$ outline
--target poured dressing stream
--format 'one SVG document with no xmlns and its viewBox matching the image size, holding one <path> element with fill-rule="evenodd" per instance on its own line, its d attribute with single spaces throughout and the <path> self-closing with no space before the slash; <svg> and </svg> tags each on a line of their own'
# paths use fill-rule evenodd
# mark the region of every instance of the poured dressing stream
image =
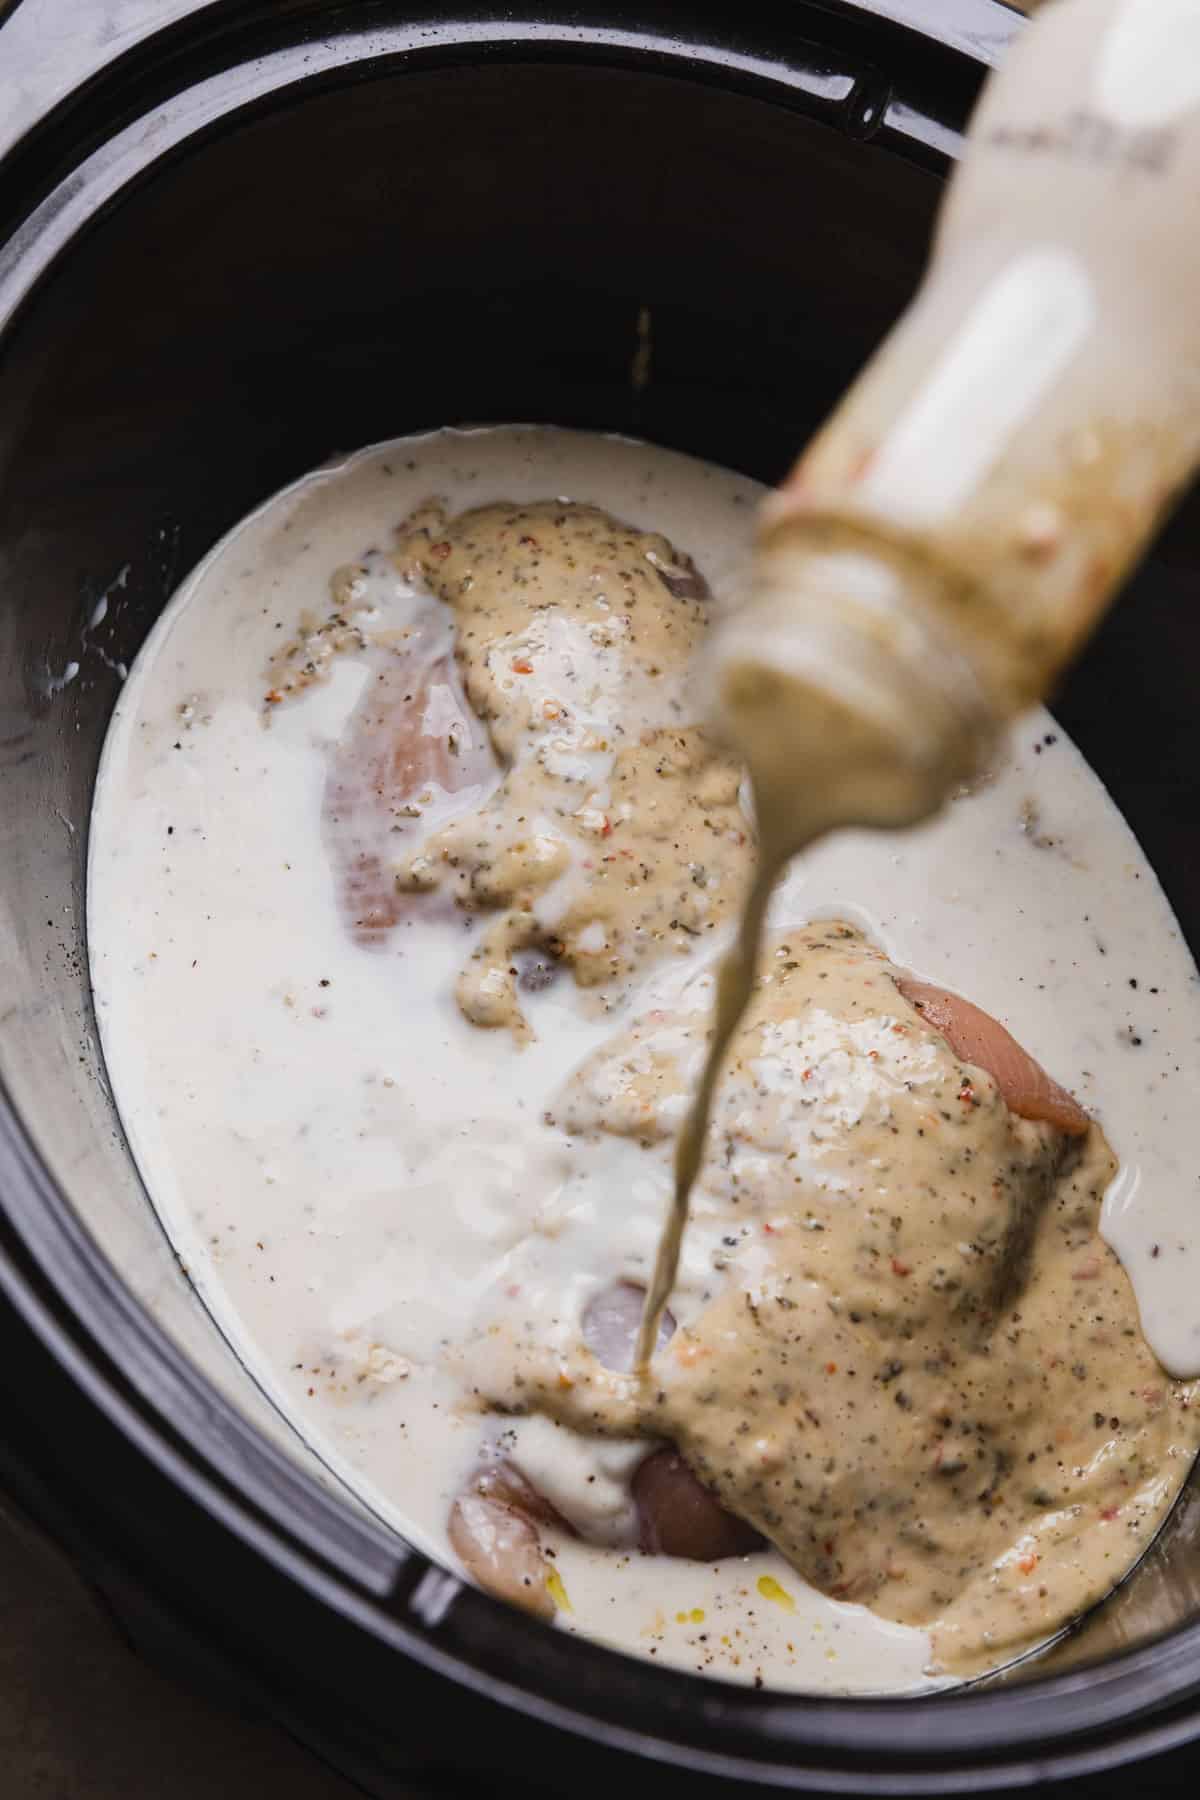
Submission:
<svg viewBox="0 0 1200 1800">
<path fill-rule="evenodd" d="M 930 767 L 927 744 L 914 724 L 914 761 L 889 756 L 886 736 L 869 717 L 856 716 L 840 702 L 833 687 L 823 695 L 789 668 L 785 618 L 775 658 L 769 617 L 754 633 L 752 664 L 738 666 L 738 620 L 727 633 L 724 706 L 726 727 L 746 761 L 757 832 L 757 858 L 734 940 L 717 967 L 710 1045 L 695 1094 L 681 1126 L 675 1149 L 672 1199 L 663 1227 L 637 1341 L 635 1368 L 647 1379 L 662 1320 L 676 1280 L 693 1190 L 703 1162 L 708 1129 L 725 1058 L 751 1003 L 772 896 L 788 864 L 833 832 L 889 824 L 895 829 L 909 829 L 931 813 L 930 792 L 950 794 L 963 774 L 977 767 L 994 744 L 994 735 L 980 725 L 975 734 L 951 733 L 941 767 Z M 773 596 L 776 607 L 789 605 L 785 559 L 783 588 Z"/>
<path fill-rule="evenodd" d="M 771 895 L 790 852 L 779 847 L 793 842 L 767 830 L 772 816 L 759 809 L 759 860 L 738 927 L 735 943 L 722 958 L 717 971 L 712 1016 L 712 1036 L 698 1087 L 679 1132 L 674 1153 L 672 1196 L 659 1240 L 635 1349 L 635 1368 L 647 1377 L 667 1306 L 676 1283 L 693 1188 L 702 1165 L 713 1102 L 726 1054 L 751 1001 Z M 813 831 L 809 842 L 821 834 Z"/>
</svg>

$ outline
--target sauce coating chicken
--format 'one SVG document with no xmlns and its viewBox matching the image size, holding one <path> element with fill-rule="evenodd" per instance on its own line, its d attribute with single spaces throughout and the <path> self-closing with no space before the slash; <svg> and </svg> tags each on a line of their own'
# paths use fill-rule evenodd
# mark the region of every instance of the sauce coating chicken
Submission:
<svg viewBox="0 0 1200 1800">
<path fill-rule="evenodd" d="M 723 1508 L 767 1537 L 815 1587 L 909 1624 L 931 1627 L 940 1664 L 965 1673 L 1050 1634 L 1108 1591 L 1152 1536 L 1186 1473 L 1196 1441 L 1191 1386 L 1167 1379 L 1143 1342 L 1127 1277 L 1097 1232 L 1100 1200 L 1116 1166 L 1098 1126 L 983 1012 L 894 968 L 854 926 L 825 922 L 790 933 L 772 952 L 726 1066 L 705 1161 L 694 1228 L 712 1248 L 712 1281 L 656 1358 L 648 1384 L 602 1363 L 586 1342 L 501 1310 L 462 1361 L 480 1405 L 543 1412 L 583 1433 L 639 1434 L 671 1445 Z M 571 1078 L 557 1116 L 570 1134 L 621 1133 L 650 1147 L 668 1138 L 705 1037 L 702 1017 L 657 1015 L 636 1024 Z"/>
<path fill-rule="evenodd" d="M 691 720 L 683 686 L 685 671 L 709 620 L 704 577 L 663 538 L 621 525 L 594 506 L 546 501 L 521 507 L 497 503 L 449 518 L 436 503 L 419 510 L 401 529 L 394 559 L 405 576 L 421 580 L 454 612 L 456 652 L 467 699 L 488 733 L 504 777 L 482 808 L 451 821 L 400 867 L 399 884 L 416 890 L 443 885 L 468 910 L 494 913 L 459 983 L 459 1005 L 475 1024 L 525 1030 L 512 958 L 534 945 L 563 961 L 584 987 L 625 980 L 648 959 L 706 937 L 733 914 L 748 876 L 753 848 L 739 803 L 740 771 Z"/>
<path fill-rule="evenodd" d="M 458 1004 L 473 1024 L 528 1032 L 517 985 L 521 952 L 541 951 L 546 971 L 561 963 L 584 988 L 621 984 L 656 956 L 695 948 L 735 914 L 751 871 L 753 837 L 739 801 L 741 771 L 693 721 L 683 683 L 688 664 L 709 621 L 704 577 L 663 537 L 622 525 L 594 506 L 546 501 L 520 507 L 499 503 L 449 517 L 436 501 L 421 507 L 400 527 L 391 559 L 371 557 L 335 573 L 331 614 L 284 647 L 270 672 L 269 707 L 325 676 L 334 657 L 348 651 L 369 663 L 368 685 L 333 759 L 326 799 L 326 837 L 340 876 L 348 923 L 364 941 L 388 932 L 419 895 L 437 891 L 486 921 L 458 984 Z M 388 569 L 409 591 L 434 597 L 392 620 L 378 593 Z"/>
</svg>

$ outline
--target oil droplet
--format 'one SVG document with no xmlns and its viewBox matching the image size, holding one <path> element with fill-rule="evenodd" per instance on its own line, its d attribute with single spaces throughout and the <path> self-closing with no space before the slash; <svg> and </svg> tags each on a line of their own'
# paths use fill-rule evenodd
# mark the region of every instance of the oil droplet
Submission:
<svg viewBox="0 0 1200 1800">
<path fill-rule="evenodd" d="M 690 1611 L 690 1619 L 692 1623 L 698 1624 L 704 1621 L 705 1617 L 705 1612 L 703 1608 L 695 1607 Z"/>
<path fill-rule="evenodd" d="M 545 1579 L 545 1586 L 556 1606 L 561 1610 L 570 1613 L 574 1611 L 569 1599 L 562 1578 L 557 1569 L 550 1569 L 547 1573 Z"/>
<path fill-rule="evenodd" d="M 757 1582 L 757 1591 L 764 1598 L 780 1606 L 786 1611 L 795 1611 L 795 1602 L 793 1596 L 773 1576 L 761 1575 Z"/>
</svg>

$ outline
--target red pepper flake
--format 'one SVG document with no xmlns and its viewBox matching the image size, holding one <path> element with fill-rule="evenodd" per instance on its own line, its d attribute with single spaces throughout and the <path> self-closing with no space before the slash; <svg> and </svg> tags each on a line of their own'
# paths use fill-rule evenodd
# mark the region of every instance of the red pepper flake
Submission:
<svg viewBox="0 0 1200 1800">
<path fill-rule="evenodd" d="M 776 1228 L 769 1222 L 764 1222 L 763 1229 L 765 1234 L 770 1235 L 776 1235 Z"/>
<path fill-rule="evenodd" d="M 901 1277 L 905 1277 L 911 1274 L 911 1266 L 905 1263 L 896 1257 L 892 1257 L 891 1262 L 891 1269 L 894 1274 Z"/>
<path fill-rule="evenodd" d="M 1102 1508 L 1100 1515 L 1101 1521 L 1110 1522 L 1116 1519 L 1120 1508 L 1114 1506 Z"/>
<path fill-rule="evenodd" d="M 838 1373 L 838 1366 L 836 1362 L 826 1362 L 825 1369 L 826 1374 L 831 1375 Z"/>
<path fill-rule="evenodd" d="M 1039 1563 L 1039 1556 L 1035 1553 L 1030 1553 L 1020 1558 L 1017 1565 L 1021 1573 L 1028 1575 L 1032 1573 Z"/>
<path fill-rule="evenodd" d="M 1095 1279 L 1100 1275 L 1101 1265 L 1098 1258 L 1093 1257 L 1081 1264 L 1072 1274 L 1072 1280 L 1079 1281 Z"/>
<path fill-rule="evenodd" d="M 450 555 L 452 547 L 449 541 L 443 541 L 430 546 L 429 554 L 441 560 L 445 560 Z"/>
<path fill-rule="evenodd" d="M 814 1072 L 813 1068 L 810 1067 L 804 1070 L 801 1077 L 802 1081 L 807 1082 L 812 1079 Z"/>
<path fill-rule="evenodd" d="M 519 545 L 523 547 L 540 548 L 537 541 L 533 536 L 527 534 L 520 537 L 518 541 Z"/>
<path fill-rule="evenodd" d="M 975 1103 L 975 1097 L 973 1088 L 970 1082 L 964 1082 L 958 1093 L 958 1099 L 965 1104 L 970 1105 Z"/>
<path fill-rule="evenodd" d="M 520 674 L 529 674 L 533 672 L 533 665 L 526 657 L 514 657 L 511 662 L 511 666 L 514 671 Z"/>
</svg>

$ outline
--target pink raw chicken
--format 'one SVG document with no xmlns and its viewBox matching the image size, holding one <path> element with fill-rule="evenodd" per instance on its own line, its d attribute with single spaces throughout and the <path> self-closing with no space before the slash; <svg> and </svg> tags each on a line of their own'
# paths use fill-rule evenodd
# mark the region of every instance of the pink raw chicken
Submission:
<svg viewBox="0 0 1200 1800">
<path fill-rule="evenodd" d="M 323 821 L 325 839 L 338 879 L 341 904 L 348 928 L 361 944 L 380 944 L 405 913 L 413 911 L 414 894 L 397 889 L 394 868 L 397 848 L 418 824 L 443 821 L 448 815 L 447 797 L 480 790 L 495 779 L 496 764 L 483 728 L 464 697 L 456 666 L 450 652 L 425 665 L 415 654 L 374 653 L 365 690 L 331 758 L 324 796 Z"/>
<path fill-rule="evenodd" d="M 1070 1137 L 1083 1137 L 1089 1129 L 1090 1118 L 1070 1093 L 1050 1077 L 995 1018 L 965 999 L 939 987 L 908 977 L 898 983 L 901 993 L 916 1007 L 928 1024 L 944 1036 L 958 1057 L 990 1073 L 1010 1110 L 1023 1118 L 1050 1123 Z"/>
</svg>

